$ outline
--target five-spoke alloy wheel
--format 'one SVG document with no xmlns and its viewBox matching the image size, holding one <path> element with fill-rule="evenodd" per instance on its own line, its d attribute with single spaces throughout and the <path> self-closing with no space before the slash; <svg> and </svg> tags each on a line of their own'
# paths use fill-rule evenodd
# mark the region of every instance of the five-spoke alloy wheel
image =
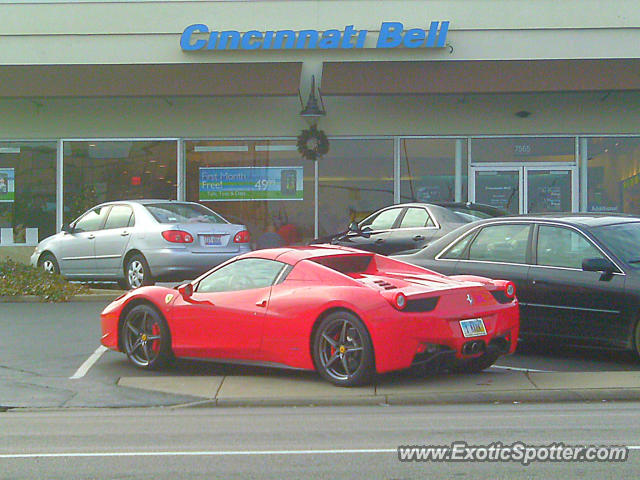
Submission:
<svg viewBox="0 0 640 480">
<path fill-rule="evenodd" d="M 128 312 L 122 327 L 123 345 L 124 350 L 131 362 L 138 367 L 148 369 L 158 369 L 165 365 L 171 358 L 171 348 L 170 333 L 165 320 L 155 309 L 148 305 L 138 305 Z"/>
<path fill-rule="evenodd" d="M 317 371 L 326 379 L 338 386 L 350 386 L 359 385 L 369 382 L 374 372 L 374 354 L 370 336 L 363 322 L 352 313 L 345 311 L 338 311 L 330 314 L 321 321 L 314 336 L 313 343 L 313 358 Z"/>
</svg>

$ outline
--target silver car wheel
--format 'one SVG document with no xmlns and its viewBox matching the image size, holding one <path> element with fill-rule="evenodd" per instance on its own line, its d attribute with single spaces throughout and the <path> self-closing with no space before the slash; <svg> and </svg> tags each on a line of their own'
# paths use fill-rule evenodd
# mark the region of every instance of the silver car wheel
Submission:
<svg viewBox="0 0 640 480">
<path fill-rule="evenodd" d="M 144 267 L 139 260 L 133 260 L 129 265 L 127 275 L 128 275 L 129 285 L 133 288 L 137 288 L 143 285 L 145 272 L 144 271 Z"/>
<path fill-rule="evenodd" d="M 47 259 L 42 263 L 42 267 L 46 272 L 51 274 L 55 273 L 55 267 L 54 263 L 50 260 Z"/>
</svg>

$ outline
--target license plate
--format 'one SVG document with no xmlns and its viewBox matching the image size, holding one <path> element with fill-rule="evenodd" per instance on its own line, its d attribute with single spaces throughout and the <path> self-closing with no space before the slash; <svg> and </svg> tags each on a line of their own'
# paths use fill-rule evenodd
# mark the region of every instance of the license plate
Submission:
<svg viewBox="0 0 640 480">
<path fill-rule="evenodd" d="M 482 336 L 487 334 L 485 326 L 482 318 L 474 318 L 476 319 L 461 320 L 460 324 L 462 331 L 464 337 L 471 337 Z"/>
<path fill-rule="evenodd" d="M 217 246 L 221 245 L 221 241 L 222 235 L 216 234 L 211 234 L 207 235 L 201 235 L 201 241 L 202 245 L 207 246 Z"/>
</svg>

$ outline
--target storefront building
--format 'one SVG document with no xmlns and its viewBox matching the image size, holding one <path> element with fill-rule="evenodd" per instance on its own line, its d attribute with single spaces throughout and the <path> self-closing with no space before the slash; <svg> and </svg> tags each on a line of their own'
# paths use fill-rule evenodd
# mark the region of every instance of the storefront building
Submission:
<svg viewBox="0 0 640 480">
<path fill-rule="evenodd" d="M 494 205 L 514 213 L 569 211 L 640 213 L 640 12 L 635 1 L 549 0 L 348 1 L 43 1 L 25 0 L 0 4 L 0 183 L 0 246 L 45 238 L 98 202 L 134 198 L 162 198 L 201 202 L 235 222 L 246 223 L 255 239 L 270 223 L 295 225 L 297 243 L 344 229 L 349 222 L 388 204 L 412 201 L 472 201 Z M 329 151 L 316 162 L 301 157 L 296 138 L 308 126 L 302 115 L 314 78 L 314 94 L 325 114 L 313 119 L 329 138 Z"/>
</svg>

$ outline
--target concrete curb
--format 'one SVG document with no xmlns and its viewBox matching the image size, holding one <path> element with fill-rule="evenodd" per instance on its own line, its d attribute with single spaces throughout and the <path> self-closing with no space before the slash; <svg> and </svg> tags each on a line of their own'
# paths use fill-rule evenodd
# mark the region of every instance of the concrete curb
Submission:
<svg viewBox="0 0 640 480">
<path fill-rule="evenodd" d="M 67 301 L 62 303 L 85 302 L 106 302 L 108 303 L 114 300 L 125 292 L 123 291 L 109 291 L 107 292 L 93 293 L 76 295 Z M 45 300 L 35 295 L 25 295 L 21 296 L 0 296 L 0 303 L 49 303 Z"/>
</svg>

